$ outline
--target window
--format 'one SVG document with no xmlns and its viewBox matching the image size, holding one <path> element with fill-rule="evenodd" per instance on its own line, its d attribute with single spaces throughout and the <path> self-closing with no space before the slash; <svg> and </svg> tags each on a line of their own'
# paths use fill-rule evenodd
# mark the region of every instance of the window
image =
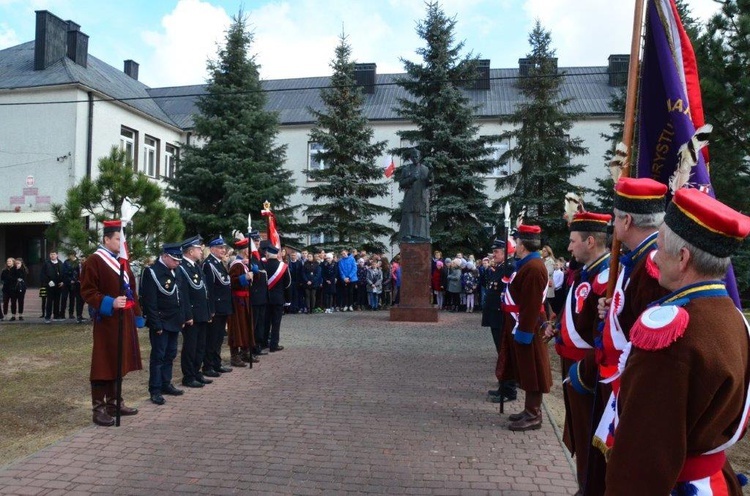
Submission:
<svg viewBox="0 0 750 496">
<path fill-rule="evenodd" d="M 325 169 L 325 164 L 323 160 L 318 158 L 318 154 L 322 152 L 324 153 L 327 151 L 320 143 L 308 142 L 308 171 L 317 171 Z"/>
<path fill-rule="evenodd" d="M 152 137 L 146 136 L 145 138 L 142 169 L 140 171 L 150 177 L 156 177 L 157 173 L 157 153 L 158 141 Z"/>
<path fill-rule="evenodd" d="M 485 158 L 491 160 L 499 161 L 503 154 L 509 150 L 510 150 L 510 140 L 509 138 L 496 143 L 486 146 L 488 152 Z M 508 159 L 506 162 L 498 165 L 489 172 L 488 177 L 504 177 L 510 175 L 512 172 L 512 159 Z"/>
<path fill-rule="evenodd" d="M 178 148 L 168 144 L 165 146 L 164 165 L 162 177 L 170 179 L 174 177 L 176 167 L 176 163 L 178 156 Z"/>
<path fill-rule="evenodd" d="M 320 245 L 325 243 L 325 236 L 323 231 L 318 233 L 310 234 L 309 239 L 309 245 Z M 319 216 L 315 217 L 308 217 L 308 224 L 316 223 L 325 221 L 324 216 Z"/>
<path fill-rule="evenodd" d="M 129 128 L 123 126 L 121 127 L 120 144 L 120 149 L 124 151 L 127 157 L 131 160 L 134 165 L 136 164 L 136 152 L 137 132 Z"/>
</svg>

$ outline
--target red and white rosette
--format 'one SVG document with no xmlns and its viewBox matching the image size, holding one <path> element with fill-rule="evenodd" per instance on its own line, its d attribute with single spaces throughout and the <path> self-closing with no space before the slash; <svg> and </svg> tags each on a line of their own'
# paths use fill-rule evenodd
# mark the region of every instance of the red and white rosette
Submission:
<svg viewBox="0 0 750 496">
<path fill-rule="evenodd" d="M 631 341 L 636 348 L 653 351 L 666 348 L 683 336 L 689 322 L 689 314 L 683 307 L 672 305 L 655 306 L 648 309 L 643 312 L 632 328 L 630 333 Z"/>
</svg>

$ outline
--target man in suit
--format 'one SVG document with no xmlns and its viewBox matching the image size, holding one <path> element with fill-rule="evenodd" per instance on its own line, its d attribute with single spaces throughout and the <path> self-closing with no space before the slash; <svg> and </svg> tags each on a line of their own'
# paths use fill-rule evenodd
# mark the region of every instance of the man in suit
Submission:
<svg viewBox="0 0 750 496">
<path fill-rule="evenodd" d="M 223 262 L 227 249 L 227 245 L 222 236 L 219 235 L 208 243 L 210 253 L 206 258 L 202 266 L 209 300 L 213 303 L 213 310 L 206 336 L 206 350 L 203 361 L 203 375 L 207 377 L 218 377 L 223 373 L 231 372 L 232 368 L 223 366 L 221 360 L 221 347 L 225 336 L 228 317 L 233 311 L 229 272 Z"/>
<path fill-rule="evenodd" d="M 209 299 L 203 273 L 200 266 L 200 262 L 203 256 L 203 239 L 199 236 L 195 236 L 182 243 L 183 258 L 179 268 L 183 276 L 185 292 L 184 296 L 190 303 L 186 306 L 189 310 L 188 320 L 192 320 L 192 325 L 186 324 L 183 330 L 183 343 L 181 355 L 182 382 L 185 387 L 198 388 L 211 383 L 210 379 L 205 378 L 200 369 L 205 354 L 206 340 L 206 332 L 210 322 L 213 311 L 213 302 Z"/>
<path fill-rule="evenodd" d="M 149 330 L 149 336 L 152 348 L 150 356 L 149 387 L 150 398 L 153 403 L 162 406 L 165 402 L 163 394 L 180 396 L 185 392 L 172 385 L 172 375 L 173 361 L 177 354 L 178 337 L 185 324 L 192 325 L 194 321 L 186 319 L 188 311 L 185 304 L 185 297 L 181 294 L 180 287 L 183 283 L 178 268 L 182 258 L 182 248 L 180 243 L 163 244 L 163 251 L 159 259 L 151 266 L 143 271 L 141 283 L 141 303 Z"/>
</svg>

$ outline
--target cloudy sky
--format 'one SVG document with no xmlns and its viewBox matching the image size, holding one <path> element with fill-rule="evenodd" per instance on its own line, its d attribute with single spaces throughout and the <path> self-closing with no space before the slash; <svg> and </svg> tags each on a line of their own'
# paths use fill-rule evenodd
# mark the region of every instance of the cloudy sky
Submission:
<svg viewBox="0 0 750 496">
<path fill-rule="evenodd" d="M 261 66 L 261 77 L 270 79 L 328 75 L 330 61 L 342 30 L 348 35 L 356 62 L 376 62 L 379 73 L 404 72 L 399 58 L 420 61 L 414 50 L 424 45 L 415 32 L 415 25 L 426 14 L 423 0 L 138 0 L 0 0 L 0 49 L 34 39 L 35 10 L 48 10 L 59 17 L 77 22 L 89 37 L 89 53 L 120 69 L 124 59 L 132 59 L 140 63 L 140 80 L 150 86 L 169 86 L 205 83 L 207 59 L 216 57 L 217 43 L 221 42 L 232 17 L 242 8 L 246 13 L 255 36 L 252 50 Z M 527 35 L 536 18 L 550 31 L 561 66 L 605 65 L 610 53 L 629 53 L 634 0 L 442 0 L 441 5 L 446 13 L 456 18 L 456 39 L 464 41 L 466 50 L 490 59 L 492 68 L 513 67 L 528 51 Z M 688 0 L 694 18 L 705 19 L 719 8 L 712 0 Z"/>
</svg>

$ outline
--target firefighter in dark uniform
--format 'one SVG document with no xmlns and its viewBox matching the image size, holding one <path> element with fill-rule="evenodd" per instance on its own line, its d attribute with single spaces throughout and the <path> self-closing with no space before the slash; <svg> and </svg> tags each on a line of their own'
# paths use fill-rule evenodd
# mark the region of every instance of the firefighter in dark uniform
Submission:
<svg viewBox="0 0 750 496">
<path fill-rule="evenodd" d="M 203 241 L 200 236 L 196 236 L 182 242 L 183 259 L 180 265 L 180 270 L 184 276 L 186 292 L 185 296 L 188 301 L 193 323 L 184 327 L 183 332 L 183 343 L 181 355 L 182 382 L 184 386 L 195 388 L 202 387 L 213 382 L 209 379 L 205 378 L 201 371 L 206 345 L 206 335 L 213 311 L 213 302 L 209 299 L 203 272 L 200 266 L 200 262 L 203 257 Z"/>
<path fill-rule="evenodd" d="M 491 247 L 493 258 L 493 262 L 485 273 L 486 300 L 482 308 L 482 326 L 490 328 L 495 346 L 499 356 L 504 352 L 501 348 L 502 342 L 501 336 L 504 316 L 501 309 L 502 295 L 506 288 L 508 279 L 515 270 L 515 264 L 513 260 L 505 260 L 506 241 L 495 239 Z M 517 394 L 515 381 L 502 381 L 496 373 L 499 385 L 498 389 L 488 390 L 488 399 L 494 403 L 499 403 L 503 394 L 503 401 L 512 401 L 516 399 Z M 508 255 L 513 255 L 514 249 L 512 244 L 508 247 Z"/>
<path fill-rule="evenodd" d="M 221 360 L 221 349 L 226 331 L 227 317 L 233 312 L 229 273 L 222 260 L 226 253 L 227 245 L 220 234 L 208 244 L 210 252 L 203 263 L 202 268 L 209 297 L 213 306 L 213 311 L 206 335 L 206 350 L 203 362 L 203 375 L 209 377 L 218 377 L 223 373 L 231 372 L 232 368 L 223 366 Z"/>
<path fill-rule="evenodd" d="M 150 400 L 157 405 L 165 404 L 162 394 L 181 395 L 185 392 L 172 385 L 172 375 L 173 361 L 177 354 L 178 336 L 186 323 L 193 324 L 187 317 L 189 312 L 181 295 L 182 276 L 178 269 L 182 256 L 181 243 L 163 244 L 163 252 L 160 257 L 154 264 L 143 271 L 141 283 L 141 306 L 145 316 L 151 344 L 149 379 Z"/>
</svg>

